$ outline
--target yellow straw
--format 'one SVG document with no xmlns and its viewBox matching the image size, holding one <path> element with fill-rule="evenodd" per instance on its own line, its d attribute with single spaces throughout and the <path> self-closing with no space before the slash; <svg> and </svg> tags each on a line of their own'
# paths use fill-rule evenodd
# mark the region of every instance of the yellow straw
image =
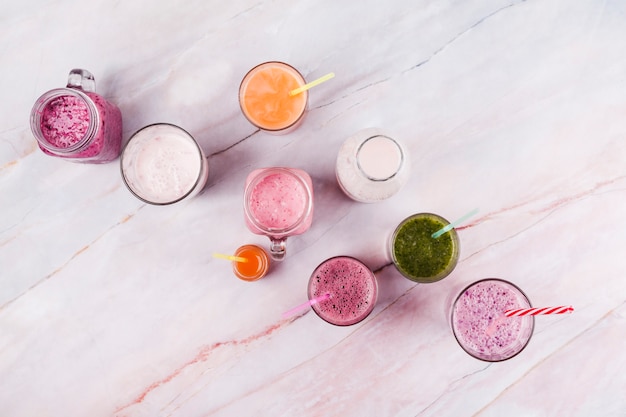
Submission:
<svg viewBox="0 0 626 417">
<path fill-rule="evenodd" d="M 247 258 L 229 255 L 222 254 L 218 253 L 213 253 L 213 256 L 217 258 L 228 260 L 232 261 L 245 263 L 250 261 Z"/>
<path fill-rule="evenodd" d="M 335 76 L 335 74 L 333 73 L 329 73 L 313 81 L 293 90 L 289 91 L 289 96 L 294 96 L 303 92 L 328 80 L 329 80 Z"/>
</svg>

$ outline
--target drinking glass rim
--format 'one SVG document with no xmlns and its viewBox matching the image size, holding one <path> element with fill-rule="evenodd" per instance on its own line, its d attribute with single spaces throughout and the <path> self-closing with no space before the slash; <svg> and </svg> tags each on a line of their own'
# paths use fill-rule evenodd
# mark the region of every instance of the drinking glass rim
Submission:
<svg viewBox="0 0 626 417">
<path fill-rule="evenodd" d="M 483 278 L 473 282 L 464 287 L 455 298 L 450 310 L 449 316 L 452 332 L 458 344 L 466 353 L 475 358 L 483 361 L 492 363 L 505 361 L 519 355 L 528 345 L 534 333 L 535 321 L 535 317 L 531 315 L 522 317 L 522 319 L 530 319 L 530 330 L 528 337 L 519 351 L 508 357 L 499 359 L 488 359 L 480 356 L 475 352 L 471 351 L 464 346 L 459 339 L 455 331 L 453 323 L 454 314 L 456 309 L 456 305 L 462 295 L 469 289 L 483 282 L 496 281 L 502 283 L 511 287 L 521 295 L 523 299 L 527 301 L 528 306 L 522 308 L 531 308 L 532 306 L 530 300 L 524 291 L 517 285 L 507 280 L 500 278 L 493 277 L 491 278 Z"/>
<path fill-rule="evenodd" d="M 242 103 L 242 99 L 245 95 L 243 94 L 244 88 L 244 82 L 247 85 L 246 81 L 249 81 L 249 76 L 260 69 L 260 67 L 278 64 L 280 66 L 285 66 L 291 69 L 294 73 L 298 75 L 301 86 L 306 84 L 306 81 L 304 77 L 296 68 L 291 65 L 281 61 L 273 60 L 275 61 L 266 61 L 255 66 L 246 73 L 242 79 L 239 88 L 238 100 L 240 108 L 244 116 L 254 126 L 264 131 L 271 132 L 280 132 L 289 129 L 297 124 L 304 116 L 308 105 L 309 91 L 306 90 L 299 94 L 305 94 L 305 105 L 297 118 L 287 126 L 279 128 L 270 128 L 261 126 L 250 118 Z"/>
<path fill-rule="evenodd" d="M 333 323 L 322 316 L 316 309 L 317 305 L 312 305 L 311 308 L 320 318 L 330 324 L 341 327 L 350 326 L 358 323 L 366 319 L 373 311 L 376 305 L 378 297 L 378 282 L 375 273 L 367 265 L 357 258 L 349 255 L 338 255 L 329 258 L 323 261 L 314 269 L 309 278 L 307 286 L 307 296 L 311 301 L 311 283 L 313 278 L 320 267 L 329 262 L 338 259 L 348 259 L 356 262 L 363 266 L 369 273 L 374 289 L 374 294 L 371 304 L 364 315 L 359 319 L 355 321 L 354 320 L 343 323 Z"/>
<path fill-rule="evenodd" d="M 172 123 L 162 122 L 157 122 L 146 125 L 135 131 L 124 146 L 120 155 L 120 170 L 123 181 L 128 190 L 136 197 L 140 200 L 151 205 L 162 206 L 173 204 L 183 200 L 194 192 L 201 181 L 204 175 L 206 161 L 204 153 L 196 140 L 188 131 L 181 127 Z M 200 168 L 198 171 L 198 175 L 192 186 L 188 191 L 181 196 L 171 201 L 163 202 L 159 202 L 151 201 L 138 194 L 129 184 L 124 169 L 124 156 L 126 151 L 132 143 L 134 138 L 141 132 L 147 129 L 159 126 L 165 126 L 172 127 L 181 132 L 190 139 L 190 141 L 198 151 L 198 155 L 200 159 Z"/>
<path fill-rule="evenodd" d="M 269 269 L 270 265 L 270 260 L 269 256 L 262 247 L 254 244 L 246 244 L 239 247 L 234 253 L 235 256 L 240 256 L 243 251 L 252 249 L 257 251 L 261 254 L 259 256 L 260 260 L 258 269 L 254 275 L 250 276 L 245 276 L 239 272 L 239 271 L 236 267 L 236 262 L 233 261 L 233 273 L 240 279 L 244 281 L 250 282 L 258 280 L 265 276 Z"/>
<path fill-rule="evenodd" d="M 428 284 L 440 281 L 452 273 L 458 263 L 458 259 L 460 255 L 460 240 L 457 231 L 453 228 L 446 233 L 450 233 L 453 249 L 450 259 L 455 261 L 449 263 L 447 267 L 439 273 L 431 277 L 418 277 L 410 276 L 401 269 L 395 255 L 395 249 L 394 249 L 396 238 L 402 226 L 412 219 L 419 217 L 434 217 L 446 226 L 450 224 L 448 220 L 441 216 L 430 212 L 423 212 L 413 214 L 402 220 L 394 230 L 389 243 L 392 262 L 398 271 L 406 278 L 414 282 Z M 423 278 L 429 278 L 428 280 L 424 280 Z"/>
</svg>

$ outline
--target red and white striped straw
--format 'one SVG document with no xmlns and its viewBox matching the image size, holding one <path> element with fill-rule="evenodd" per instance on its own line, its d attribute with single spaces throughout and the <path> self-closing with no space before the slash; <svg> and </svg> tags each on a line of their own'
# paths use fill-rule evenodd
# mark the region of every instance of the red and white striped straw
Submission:
<svg viewBox="0 0 626 417">
<path fill-rule="evenodd" d="M 504 313 L 506 317 L 521 317 L 530 315 L 533 316 L 539 315 L 562 314 L 574 312 L 574 308 L 571 306 L 560 306 L 556 307 L 533 308 L 521 309 L 508 310 Z"/>
</svg>

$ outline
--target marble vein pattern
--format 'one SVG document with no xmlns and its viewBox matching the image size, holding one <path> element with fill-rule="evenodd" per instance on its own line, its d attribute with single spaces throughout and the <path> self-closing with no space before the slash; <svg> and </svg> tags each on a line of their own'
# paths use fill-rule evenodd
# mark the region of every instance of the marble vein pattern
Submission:
<svg viewBox="0 0 626 417">
<path fill-rule="evenodd" d="M 0 265 L 0 417 L 78 416 L 108 417 L 309 416 L 626 416 L 626 2 L 618 0 L 445 0 L 333 1 L 329 0 L 129 1 L 24 0 L 0 5 Z M 166 207 L 149 206 L 134 198 L 123 185 L 118 161 L 100 166 L 69 163 L 41 153 L 30 131 L 28 116 L 34 101 L 47 90 L 64 86 L 69 69 L 86 68 L 96 76 L 97 91 L 122 109 L 125 141 L 140 127 L 157 122 L 177 123 L 196 137 L 211 165 L 207 186 L 197 197 Z M 311 230 L 287 240 L 287 260 L 273 265 L 268 276 L 252 284 L 235 279 L 229 262 L 210 256 L 214 252 L 227 253 L 248 242 L 267 247 L 269 239 L 248 232 L 243 218 L 243 184 L 249 171 L 268 166 L 290 166 L 307 171 L 313 179 L 315 212 Z M 447 319 L 449 301 L 468 283 L 487 277 L 501 277 L 521 286 L 535 306 L 570 304 L 577 310 L 571 315 L 537 318 L 532 341 L 518 357 L 498 364 L 470 358 L 454 341 Z M 306 118 L 299 129 L 285 136 L 270 136 L 247 123 L 236 100 L 240 80 L 250 68 L 269 59 L 292 63 L 309 81 L 332 71 L 337 77 L 311 90 Z M 364 204 L 349 200 L 337 185 L 334 169 L 337 152 L 345 138 L 366 127 L 379 127 L 403 144 L 412 160 L 411 177 L 400 193 L 380 203 Z M 400 276 L 390 260 L 386 243 L 397 223 L 415 212 L 434 212 L 452 220 L 478 206 L 481 211 L 458 228 L 461 244 L 461 259 L 453 274 L 437 284 L 418 285 Z M 365 321 L 346 328 L 329 325 L 307 309 L 285 320 L 280 314 L 305 300 L 308 278 L 319 262 L 336 255 L 354 255 L 375 271 L 379 285 L 378 305 Z"/>
</svg>

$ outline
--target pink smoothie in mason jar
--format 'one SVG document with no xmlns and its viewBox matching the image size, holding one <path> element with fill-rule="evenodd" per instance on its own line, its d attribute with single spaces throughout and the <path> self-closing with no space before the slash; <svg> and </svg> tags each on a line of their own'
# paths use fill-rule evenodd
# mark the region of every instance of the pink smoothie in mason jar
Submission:
<svg viewBox="0 0 626 417">
<path fill-rule="evenodd" d="M 244 205 L 246 225 L 254 233 L 268 236 L 272 242 L 270 251 L 274 259 L 279 260 L 284 257 L 285 247 L 285 241 L 287 237 L 304 233 L 311 227 L 313 212 L 313 190 L 311 178 L 305 171 L 298 169 L 277 167 L 254 170 L 247 178 L 244 195 Z"/>
<path fill-rule="evenodd" d="M 109 162 L 117 158 L 120 154 L 122 130 L 122 119 L 120 110 L 114 105 L 95 93 L 95 82 L 92 75 L 87 70 L 71 70 L 67 87 L 51 90 L 42 95 L 36 102 L 31 112 L 31 128 L 41 150 L 46 154 L 78 162 L 101 163 Z"/>
<path fill-rule="evenodd" d="M 452 307 L 451 316 L 451 322 L 453 333 L 461 347 L 472 356 L 479 359 L 492 362 L 506 360 L 520 353 L 528 343 L 532 335 L 534 327 L 534 316 L 516 317 L 505 317 L 504 313 L 508 310 L 531 307 L 529 300 L 521 290 L 513 284 L 503 280 L 494 278 L 481 280 L 469 286 L 459 294 Z"/>
<path fill-rule="evenodd" d="M 355 324 L 366 318 L 374 308 L 377 298 L 377 283 L 374 273 L 360 261 L 352 257 L 346 256 L 339 256 L 328 259 L 318 266 L 310 277 L 308 288 L 308 296 L 310 300 L 326 296 L 329 297 L 311 306 L 318 316 L 329 323 L 340 326 L 345 326 Z"/>
</svg>

